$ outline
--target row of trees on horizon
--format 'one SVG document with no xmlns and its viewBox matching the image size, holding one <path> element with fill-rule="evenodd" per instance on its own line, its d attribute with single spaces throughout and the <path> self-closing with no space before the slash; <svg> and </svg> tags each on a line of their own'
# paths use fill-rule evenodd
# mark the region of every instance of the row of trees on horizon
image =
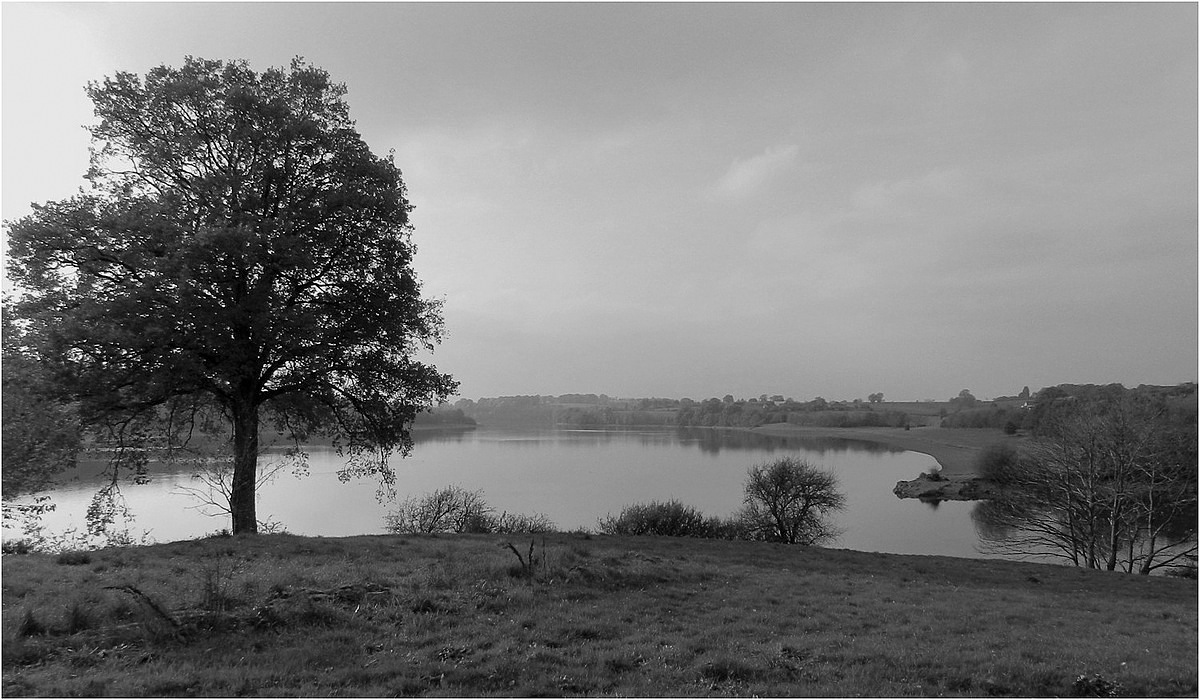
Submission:
<svg viewBox="0 0 1200 700">
<path fill-rule="evenodd" d="M 750 427 L 776 423 L 829 427 L 904 427 L 930 425 L 952 428 L 999 428 L 1011 434 L 1019 431 L 1036 432 L 1051 404 L 1060 400 L 1088 402 L 1130 395 L 1152 397 L 1172 406 L 1172 413 L 1187 415 L 1187 405 L 1195 405 L 1196 383 L 1190 382 L 1172 386 L 1141 385 L 1130 390 L 1119 384 L 1060 384 L 1032 393 L 1027 386 L 1019 394 L 978 401 L 968 389 L 945 401 L 885 402 L 882 394 L 870 394 L 870 400 L 828 401 L 822 397 L 803 402 L 777 395 L 737 400 L 731 395 L 698 401 L 687 398 L 613 398 L 603 394 L 523 395 L 461 400 L 436 410 L 435 414 L 454 414 L 485 425 L 596 428 L 610 426 Z"/>
</svg>

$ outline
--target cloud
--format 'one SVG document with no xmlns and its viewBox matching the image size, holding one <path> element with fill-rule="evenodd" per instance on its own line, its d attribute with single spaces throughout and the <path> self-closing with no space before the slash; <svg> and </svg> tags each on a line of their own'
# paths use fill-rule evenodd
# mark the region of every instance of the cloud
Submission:
<svg viewBox="0 0 1200 700">
<path fill-rule="evenodd" d="M 921 176 L 890 181 L 865 184 L 857 189 L 851 199 L 860 210 L 876 211 L 910 207 L 920 202 L 931 200 L 940 201 L 962 195 L 965 189 L 965 174 L 960 168 L 942 168 L 932 170 Z"/>
<path fill-rule="evenodd" d="M 713 188 L 715 193 L 724 197 L 738 199 L 750 196 L 780 174 L 795 167 L 799 149 L 795 144 L 768 147 L 763 153 L 746 159 L 735 160 Z"/>
</svg>

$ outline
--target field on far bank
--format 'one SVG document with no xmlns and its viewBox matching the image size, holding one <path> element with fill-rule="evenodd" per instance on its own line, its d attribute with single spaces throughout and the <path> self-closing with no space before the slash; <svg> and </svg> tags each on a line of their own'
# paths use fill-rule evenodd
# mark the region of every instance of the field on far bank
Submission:
<svg viewBox="0 0 1200 700">
<path fill-rule="evenodd" d="M 1195 696 L 1197 692 L 1197 586 L 1194 580 L 1137 576 L 1014 562 L 891 555 L 745 542 L 558 534 L 546 536 L 377 536 L 314 538 L 280 535 L 195 540 L 128 549 L 3 557 L 3 695 L 8 696 L 441 696 L 620 695 L 647 696 L 925 696 L 946 695 L 1063 696 L 1101 693 L 1137 696 Z"/>
<path fill-rule="evenodd" d="M 1019 445 L 1026 437 L 1019 435 L 1006 435 L 1002 430 L 971 428 L 915 427 L 910 429 L 886 427 L 834 428 L 802 426 L 780 423 L 753 428 L 755 432 L 774 435 L 805 437 L 835 437 L 881 443 L 903 449 L 931 455 L 942 467 L 942 473 L 948 475 L 973 475 L 975 471 L 975 461 L 981 451 L 989 445 L 1000 443 Z"/>
</svg>

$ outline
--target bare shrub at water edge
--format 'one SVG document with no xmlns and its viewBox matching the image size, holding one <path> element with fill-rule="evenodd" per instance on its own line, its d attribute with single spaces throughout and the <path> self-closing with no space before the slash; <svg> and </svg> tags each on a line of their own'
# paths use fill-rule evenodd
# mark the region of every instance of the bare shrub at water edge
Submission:
<svg viewBox="0 0 1200 700">
<path fill-rule="evenodd" d="M 441 533 L 452 532 L 459 533 L 475 531 L 471 529 L 489 514 L 490 510 L 483 499 L 482 491 L 468 491 L 458 486 L 448 486 L 419 497 L 411 497 L 402 502 L 395 511 L 385 517 L 387 530 L 394 533 Z"/>
<path fill-rule="evenodd" d="M 1018 479 L 1023 468 L 1021 455 L 1011 444 L 997 443 L 985 447 L 976 459 L 975 468 L 980 477 L 994 482 L 998 484 L 1008 484 Z"/>
<path fill-rule="evenodd" d="M 410 497 L 400 504 L 394 512 L 385 516 L 385 529 L 395 534 L 472 533 L 494 533 L 503 534 L 552 532 L 556 525 L 545 514 L 537 513 L 531 515 L 503 513 L 496 517 L 494 509 L 487 504 L 482 490 L 468 491 L 459 486 L 448 486 L 419 497 Z"/>
<path fill-rule="evenodd" d="M 646 535 L 680 537 L 717 538 L 732 538 L 737 529 L 734 523 L 724 521 L 717 517 L 703 515 L 700 511 L 677 500 L 664 502 L 653 501 L 643 504 L 637 503 L 623 507 L 619 515 L 599 519 L 598 528 L 601 533 L 611 535 Z"/>
<path fill-rule="evenodd" d="M 830 542 L 840 534 L 826 518 L 830 513 L 844 508 L 846 499 L 839 489 L 836 474 L 818 468 L 805 460 L 785 457 L 768 464 L 753 467 L 749 470 L 745 486 L 744 507 L 739 518 L 754 539 L 792 544 L 812 545 Z"/>
</svg>

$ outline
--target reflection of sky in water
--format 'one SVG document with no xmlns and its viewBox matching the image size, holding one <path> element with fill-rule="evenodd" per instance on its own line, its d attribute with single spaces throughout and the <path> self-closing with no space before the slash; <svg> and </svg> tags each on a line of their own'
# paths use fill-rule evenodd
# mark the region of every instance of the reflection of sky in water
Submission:
<svg viewBox="0 0 1200 700">
<path fill-rule="evenodd" d="M 561 529 L 594 528 L 598 518 L 619 513 L 622 506 L 637 502 L 677 499 L 708 514 L 727 516 L 740 507 L 746 469 L 785 454 L 796 455 L 838 473 L 849 507 L 835 518 L 845 534 L 832 546 L 869 551 L 977 556 L 975 531 L 969 515 L 972 503 L 947 501 L 935 509 L 914 500 L 896 498 L 891 491 L 897 481 L 911 479 L 935 464 L 930 456 L 839 438 L 805 439 L 761 435 L 747 432 L 688 429 L 611 431 L 479 430 L 460 433 L 418 434 L 412 455 L 395 461 L 398 497 L 419 495 L 450 484 L 483 491 L 487 502 L 500 511 L 547 514 Z M 285 471 L 259 493 L 259 518 L 277 520 L 295 534 L 337 536 L 380 532 L 390 505 L 376 501 L 377 484 L 369 481 L 338 482 L 336 474 L 341 462 L 332 448 L 310 446 L 310 476 L 298 479 Z M 149 530 L 157 542 L 205 534 L 228 526 L 228 519 L 207 517 L 194 508 L 195 502 L 179 492 L 179 485 L 198 485 L 187 471 L 157 474 L 148 486 L 123 486 L 123 492 L 137 517 L 131 531 Z M 97 486 L 94 480 L 82 478 L 52 494 L 59 510 L 45 518 L 50 530 L 82 525 L 83 514 Z"/>
</svg>

